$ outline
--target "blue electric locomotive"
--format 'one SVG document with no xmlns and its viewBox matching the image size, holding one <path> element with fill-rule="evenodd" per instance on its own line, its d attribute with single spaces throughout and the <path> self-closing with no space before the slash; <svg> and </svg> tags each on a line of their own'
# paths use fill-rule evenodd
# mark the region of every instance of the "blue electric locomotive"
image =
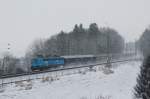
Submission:
<svg viewBox="0 0 150 99">
<path fill-rule="evenodd" d="M 33 59 L 32 60 L 31 65 L 31 69 L 34 70 L 41 70 L 49 68 L 56 68 L 57 67 L 65 64 L 65 61 L 63 57 L 52 57 L 46 58 L 42 57 L 38 57 Z"/>
</svg>

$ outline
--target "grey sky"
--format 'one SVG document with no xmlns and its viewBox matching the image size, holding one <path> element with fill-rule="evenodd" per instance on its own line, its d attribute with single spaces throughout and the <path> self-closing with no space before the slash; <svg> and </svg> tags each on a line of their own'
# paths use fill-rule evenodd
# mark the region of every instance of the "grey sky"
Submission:
<svg viewBox="0 0 150 99">
<path fill-rule="evenodd" d="M 100 26 L 109 26 L 116 29 L 127 41 L 133 41 L 139 37 L 144 30 L 150 23 L 150 15 L 149 10 L 150 8 L 149 3 L 150 5 L 150 0 L 0 0 L 0 53 L 2 53 L 7 50 L 7 43 L 11 43 L 11 52 L 15 55 L 20 56 L 24 55 L 25 51 L 26 51 L 28 46 L 37 38 L 45 38 L 49 37 L 54 34 L 59 32 L 60 30 L 69 31 L 73 28 L 75 24 L 83 23 L 84 27 L 86 27 L 91 23 L 95 22 Z"/>
</svg>

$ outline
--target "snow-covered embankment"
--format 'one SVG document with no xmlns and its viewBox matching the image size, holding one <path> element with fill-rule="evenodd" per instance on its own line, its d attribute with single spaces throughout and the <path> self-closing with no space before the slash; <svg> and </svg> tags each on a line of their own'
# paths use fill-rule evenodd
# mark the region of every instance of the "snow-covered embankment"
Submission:
<svg viewBox="0 0 150 99">
<path fill-rule="evenodd" d="M 56 78 L 58 79 L 54 79 L 46 78 L 42 80 L 38 80 L 25 82 L 22 82 L 10 85 L 5 86 L 5 88 L 4 92 L 0 93 L 0 99 L 104 99 L 101 97 L 105 97 L 105 99 L 132 99 L 133 91 L 133 87 L 135 86 L 136 82 L 136 78 L 139 71 L 139 68 L 141 64 L 141 62 L 128 62 L 130 63 L 118 64 L 113 64 L 116 65 L 113 69 L 114 73 L 110 74 L 105 74 L 101 71 L 93 72 L 95 71 L 89 72 L 84 73 L 86 74 L 77 74 L 62 76 Z"/>
</svg>

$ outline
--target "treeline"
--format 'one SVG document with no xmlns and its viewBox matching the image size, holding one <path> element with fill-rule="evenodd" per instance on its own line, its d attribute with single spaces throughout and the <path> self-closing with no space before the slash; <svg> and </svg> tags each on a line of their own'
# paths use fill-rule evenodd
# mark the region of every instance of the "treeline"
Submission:
<svg viewBox="0 0 150 99">
<path fill-rule="evenodd" d="M 49 38 L 50 39 L 45 40 L 39 39 L 34 42 L 30 48 L 30 51 L 28 51 L 27 55 L 33 56 L 33 57 L 37 55 L 52 56 L 56 55 L 60 56 L 67 55 L 77 55 L 96 54 L 102 54 L 107 53 L 108 49 L 108 44 L 109 46 L 109 52 L 112 53 L 120 53 L 123 51 L 124 47 L 124 39 L 119 35 L 117 31 L 111 28 L 99 28 L 96 23 L 91 23 L 93 24 L 90 24 L 89 28 L 84 28 L 82 24 L 78 25 L 75 25 L 73 30 L 67 33 L 67 32 L 62 31 L 56 35 Z"/>
<path fill-rule="evenodd" d="M 25 67 L 25 64 L 20 63 L 22 62 L 21 59 L 15 57 L 9 53 L 8 53 L 4 55 L 2 59 L 0 59 L 0 75 L 11 74 L 21 73 L 25 72 L 25 68 L 23 68 L 23 64 Z M 27 69 L 26 70 L 27 72 Z"/>
<path fill-rule="evenodd" d="M 143 53 L 144 57 L 146 57 L 150 55 L 150 28 L 146 28 L 145 30 L 138 41 L 137 44 L 142 53 Z"/>
<path fill-rule="evenodd" d="M 137 45 L 143 54 L 144 58 L 144 60 L 142 66 L 140 68 L 140 72 L 137 78 L 137 83 L 134 89 L 134 93 L 135 99 L 150 99 L 150 27 L 148 28 L 145 29 L 145 30 L 138 41 L 137 40 Z"/>
</svg>

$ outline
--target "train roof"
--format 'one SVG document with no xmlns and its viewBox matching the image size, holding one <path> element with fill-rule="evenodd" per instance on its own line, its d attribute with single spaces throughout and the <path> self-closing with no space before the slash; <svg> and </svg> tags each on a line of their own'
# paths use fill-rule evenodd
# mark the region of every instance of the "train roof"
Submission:
<svg viewBox="0 0 150 99">
<path fill-rule="evenodd" d="M 97 57 L 94 55 L 71 55 L 67 56 L 62 56 L 60 57 L 69 58 L 86 58 L 93 57 Z"/>
</svg>

